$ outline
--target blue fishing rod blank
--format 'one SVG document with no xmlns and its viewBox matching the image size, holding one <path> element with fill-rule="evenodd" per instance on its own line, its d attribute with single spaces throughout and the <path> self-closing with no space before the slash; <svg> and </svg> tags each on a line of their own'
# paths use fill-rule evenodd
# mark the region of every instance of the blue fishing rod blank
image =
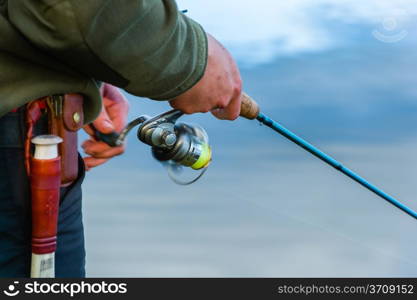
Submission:
<svg viewBox="0 0 417 300">
<path fill-rule="evenodd" d="M 260 112 L 256 118 L 256 119 L 263 124 L 269 127 L 285 137 L 298 145 L 318 158 L 330 165 L 366 188 L 395 206 L 417 220 L 417 213 L 394 198 L 372 184 L 351 170 L 344 166 L 339 162 L 301 138 L 292 132 Z"/>
</svg>

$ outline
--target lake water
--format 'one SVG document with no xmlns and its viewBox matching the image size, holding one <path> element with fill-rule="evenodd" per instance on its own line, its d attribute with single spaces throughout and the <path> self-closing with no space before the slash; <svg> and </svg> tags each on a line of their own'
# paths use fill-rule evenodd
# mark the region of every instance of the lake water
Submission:
<svg viewBox="0 0 417 300">
<path fill-rule="evenodd" d="M 84 185 L 84 219 L 86 234 L 88 276 L 153 277 L 204 277 L 255 276 L 259 277 L 354 276 L 417 276 L 417 222 L 413 219 L 264 126 L 259 126 L 256 121 L 240 120 L 233 122 L 218 121 L 208 115 L 198 114 L 183 119 L 201 124 L 208 132 L 213 148 L 213 163 L 203 178 L 192 186 L 185 187 L 176 185 L 168 178 L 164 169 L 152 159 L 149 148 L 136 140 L 134 132 L 130 136 L 126 154 L 89 173 Z M 282 58 L 270 63 L 242 70 L 246 90 L 260 103 L 263 111 L 411 207 L 417 210 L 417 129 L 417 98 L 416 50 L 408 45 L 388 45 L 374 41 L 358 46 L 321 53 Z M 131 119 L 141 114 L 153 115 L 169 109 L 166 104 L 130 97 L 132 102 Z"/>
</svg>

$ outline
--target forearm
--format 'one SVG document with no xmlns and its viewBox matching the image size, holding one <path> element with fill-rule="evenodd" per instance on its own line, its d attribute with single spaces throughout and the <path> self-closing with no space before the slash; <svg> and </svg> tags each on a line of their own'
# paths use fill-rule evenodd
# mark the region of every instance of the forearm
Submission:
<svg viewBox="0 0 417 300">
<path fill-rule="evenodd" d="M 174 1 L 146 0 L 126 1 L 126 5 L 119 5 L 120 1 L 112 0 L 64 0 L 60 1 L 40 0 L 9 0 L 9 14 L 11 21 L 30 41 L 51 55 L 93 78 L 119 86 L 136 95 L 156 99 L 170 99 L 190 89 L 203 76 L 207 59 L 207 43 L 205 34 L 200 26 L 179 12 Z"/>
</svg>

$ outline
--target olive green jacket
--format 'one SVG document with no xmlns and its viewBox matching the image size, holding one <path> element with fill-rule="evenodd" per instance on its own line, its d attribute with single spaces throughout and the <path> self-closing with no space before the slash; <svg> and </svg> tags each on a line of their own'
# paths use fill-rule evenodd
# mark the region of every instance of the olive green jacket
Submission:
<svg viewBox="0 0 417 300">
<path fill-rule="evenodd" d="M 195 22 L 178 11 L 175 1 L 170 0 L 0 0 L 0 116 L 19 106 L 32 100 L 49 95 L 63 93 L 81 93 L 85 95 L 85 122 L 91 122 L 101 110 L 101 99 L 98 88 L 100 82 L 107 82 L 122 88 L 132 94 L 157 100 L 171 99 L 191 88 L 203 75 L 207 60 L 207 40 L 203 29 Z"/>
</svg>

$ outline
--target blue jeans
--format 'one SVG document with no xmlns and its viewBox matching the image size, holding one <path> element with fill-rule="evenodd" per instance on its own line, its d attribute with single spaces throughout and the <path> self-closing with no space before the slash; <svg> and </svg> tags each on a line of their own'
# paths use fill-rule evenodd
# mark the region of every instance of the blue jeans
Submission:
<svg viewBox="0 0 417 300">
<path fill-rule="evenodd" d="M 29 277 L 31 262 L 31 212 L 30 187 L 24 164 L 24 125 L 22 113 L 10 113 L 0 119 L 0 277 Z M 82 217 L 82 197 L 81 186 L 85 173 L 84 164 L 79 157 L 79 175 L 76 181 L 71 185 L 61 189 L 61 193 L 58 224 L 57 249 L 55 256 L 55 267 L 56 277 L 85 277 L 85 253 Z"/>
</svg>

